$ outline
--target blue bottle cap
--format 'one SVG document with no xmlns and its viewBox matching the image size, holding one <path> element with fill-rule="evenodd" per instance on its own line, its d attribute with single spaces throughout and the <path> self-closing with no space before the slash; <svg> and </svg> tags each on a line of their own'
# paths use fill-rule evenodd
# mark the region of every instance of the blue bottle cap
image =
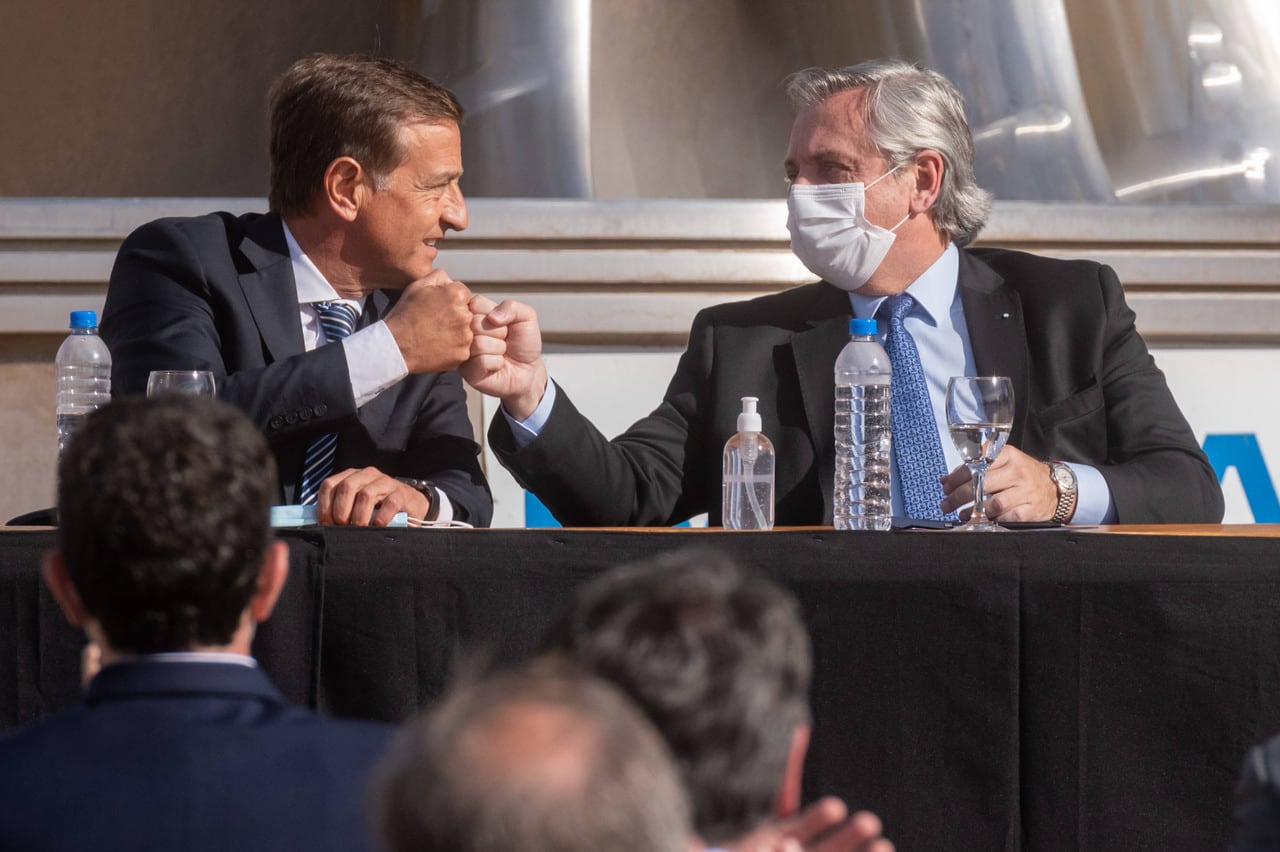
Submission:
<svg viewBox="0 0 1280 852">
<path fill-rule="evenodd" d="M 849 329 L 851 335 L 868 335 L 873 336 L 877 334 L 877 321 L 873 318 L 851 318 Z"/>
<path fill-rule="evenodd" d="M 72 311 L 70 314 L 70 323 L 69 327 L 72 329 L 85 328 L 94 328 L 98 326 L 96 312 L 90 310 L 88 311 Z"/>
</svg>

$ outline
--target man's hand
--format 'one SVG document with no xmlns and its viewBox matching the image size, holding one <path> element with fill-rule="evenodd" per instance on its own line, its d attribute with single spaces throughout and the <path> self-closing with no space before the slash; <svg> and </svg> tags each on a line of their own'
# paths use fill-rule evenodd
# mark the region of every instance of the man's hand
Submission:
<svg viewBox="0 0 1280 852">
<path fill-rule="evenodd" d="M 405 288 L 396 304 L 388 311 L 385 321 L 401 352 L 410 374 L 440 372 L 457 369 L 471 354 L 472 332 L 472 314 L 469 304 L 471 294 L 467 286 L 452 280 L 444 270 L 434 270 L 426 277 L 412 283 Z"/>
<path fill-rule="evenodd" d="M 488 298 L 476 295 L 471 301 L 473 338 L 470 358 L 459 370 L 463 378 L 480 392 L 499 398 L 508 414 L 518 420 L 527 419 L 537 407 L 546 389 L 547 373 L 542 357 L 542 341 L 535 311 L 522 303 L 507 299 L 497 306 Z"/>
<path fill-rule="evenodd" d="M 882 825 L 878 817 L 869 811 L 859 811 L 849 817 L 845 803 L 837 797 L 827 796 L 808 806 L 797 815 L 779 824 L 785 843 L 774 849 L 798 849 L 807 852 L 894 852 L 893 844 L 882 837 Z"/>
<path fill-rule="evenodd" d="M 347 469 L 331 476 L 322 482 L 317 494 L 317 521 L 322 524 L 364 526 L 387 526 L 398 512 L 405 511 L 412 518 L 425 518 L 430 508 L 430 500 L 426 495 L 372 467 L 360 469 Z"/>
<path fill-rule="evenodd" d="M 81 686 L 86 689 L 102 668 L 102 659 L 101 646 L 90 639 L 82 649 L 81 658 Z"/>
<path fill-rule="evenodd" d="M 1006 445 L 988 469 L 984 481 L 987 514 L 992 520 L 1013 521 L 1046 521 L 1052 518 L 1057 506 L 1058 492 L 1047 465 L 1012 446 Z M 967 467 L 962 464 L 941 478 L 944 494 L 941 509 L 945 514 L 973 501 L 971 474 Z"/>
<path fill-rule="evenodd" d="M 882 837 L 882 827 L 878 816 L 867 811 L 859 811 L 850 817 L 844 802 L 836 797 L 828 796 L 813 803 L 793 817 L 775 822 L 767 822 L 746 836 L 736 840 L 732 846 L 741 852 L 894 852 L 893 844 Z"/>
</svg>

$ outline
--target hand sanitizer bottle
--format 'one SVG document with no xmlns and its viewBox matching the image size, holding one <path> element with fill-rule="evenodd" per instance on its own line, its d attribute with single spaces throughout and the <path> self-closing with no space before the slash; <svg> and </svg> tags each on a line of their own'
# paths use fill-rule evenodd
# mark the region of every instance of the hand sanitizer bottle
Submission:
<svg viewBox="0 0 1280 852">
<path fill-rule="evenodd" d="M 725 446 L 723 457 L 722 511 L 724 528 L 734 530 L 768 530 L 773 528 L 775 491 L 774 474 L 775 458 L 773 444 L 762 432 L 762 421 L 757 409 L 758 398 L 742 397 L 743 409 L 737 420 L 738 432 L 729 439 Z"/>
</svg>

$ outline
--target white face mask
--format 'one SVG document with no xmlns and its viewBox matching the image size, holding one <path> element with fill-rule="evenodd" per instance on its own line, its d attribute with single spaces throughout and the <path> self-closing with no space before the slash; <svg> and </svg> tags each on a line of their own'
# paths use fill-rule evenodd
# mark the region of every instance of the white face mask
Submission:
<svg viewBox="0 0 1280 852">
<path fill-rule="evenodd" d="M 809 270 L 826 281 L 846 291 L 854 291 L 865 285 L 886 256 L 895 238 L 894 232 L 908 218 L 910 213 L 890 229 L 873 225 L 865 219 L 865 191 L 897 170 L 898 166 L 868 184 L 852 183 L 817 185 L 791 185 L 788 195 L 788 229 L 791 235 L 791 249 Z"/>
</svg>

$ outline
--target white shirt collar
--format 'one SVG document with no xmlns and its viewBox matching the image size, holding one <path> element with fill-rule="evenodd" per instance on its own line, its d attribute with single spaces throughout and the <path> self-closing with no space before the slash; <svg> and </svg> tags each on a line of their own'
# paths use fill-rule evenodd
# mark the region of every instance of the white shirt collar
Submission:
<svg viewBox="0 0 1280 852">
<path fill-rule="evenodd" d="M 959 261 L 958 250 L 954 243 L 949 243 L 943 254 L 905 290 L 910 293 L 925 316 L 936 326 L 943 321 L 949 321 L 952 306 L 955 299 L 958 276 Z M 850 292 L 851 304 L 855 317 L 873 318 L 886 296 L 866 296 Z"/>
<path fill-rule="evenodd" d="M 302 250 L 288 226 L 282 218 L 281 222 L 289 252 L 299 304 L 311 304 L 317 302 L 343 301 L 363 309 L 365 299 L 345 299 L 340 296 L 311 260 Z"/>
<path fill-rule="evenodd" d="M 201 652 L 189 651 L 187 652 L 167 652 L 139 655 L 131 659 L 144 662 L 185 663 L 212 663 L 235 664 L 257 669 L 258 665 L 253 657 L 236 653 L 205 651 Z"/>
</svg>

